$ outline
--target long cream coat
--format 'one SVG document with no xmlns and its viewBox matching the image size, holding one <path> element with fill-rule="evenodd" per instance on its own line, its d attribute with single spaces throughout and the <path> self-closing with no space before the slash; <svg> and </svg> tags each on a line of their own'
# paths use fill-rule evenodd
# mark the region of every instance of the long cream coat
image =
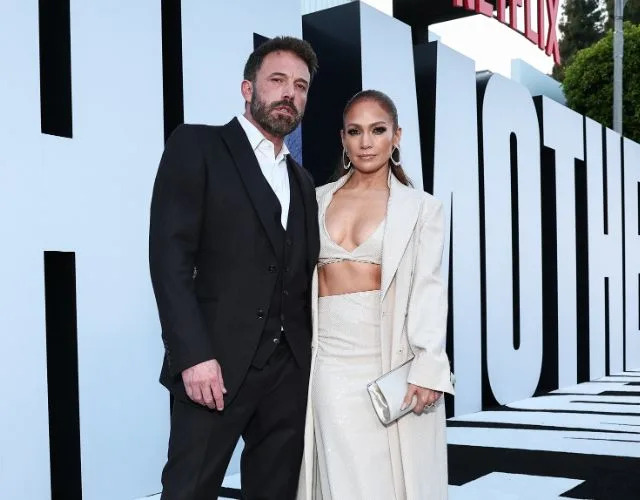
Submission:
<svg viewBox="0 0 640 500">
<path fill-rule="evenodd" d="M 383 243 L 381 294 L 381 343 L 382 361 L 381 374 L 389 371 L 415 355 L 408 381 L 416 385 L 453 394 L 449 362 L 445 351 L 447 296 L 441 278 L 441 259 L 443 247 L 443 221 L 442 204 L 431 195 L 403 185 L 391 174 L 387 218 Z M 433 410 L 420 416 L 410 413 L 389 426 L 392 469 L 399 500 L 438 500 L 447 498 L 447 459 L 444 397 Z M 317 476 L 317 465 L 313 424 L 313 405 L 309 396 L 306 419 L 305 445 L 297 500 L 321 500 Z M 313 278 L 312 293 L 312 308 L 313 328 L 310 394 L 313 381 L 317 349 L 318 321 L 318 288 L 316 271 Z M 345 175 L 340 180 L 318 188 L 316 192 L 322 218 L 326 199 L 345 183 L 350 175 Z"/>
</svg>

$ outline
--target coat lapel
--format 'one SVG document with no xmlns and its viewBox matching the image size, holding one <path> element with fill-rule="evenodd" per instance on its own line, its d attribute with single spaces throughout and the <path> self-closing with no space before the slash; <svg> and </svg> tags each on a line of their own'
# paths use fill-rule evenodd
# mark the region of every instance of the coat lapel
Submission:
<svg viewBox="0 0 640 500">
<path fill-rule="evenodd" d="M 319 250 L 319 239 L 318 216 L 317 206 L 314 187 L 311 181 L 296 162 L 288 156 L 287 161 L 289 168 L 289 173 L 293 172 L 301 192 L 305 211 L 305 224 L 307 235 L 308 271 L 311 276 L 317 261 Z"/>
<path fill-rule="evenodd" d="M 231 122 L 222 127 L 221 134 L 231 153 L 232 158 L 248 193 L 250 199 L 271 243 L 276 256 L 281 261 L 283 257 L 283 249 L 281 243 L 282 229 L 280 219 L 274 211 L 274 198 L 277 204 L 277 199 L 271 188 L 261 172 L 260 167 L 244 131 L 235 117 Z"/>
<path fill-rule="evenodd" d="M 394 175 L 390 175 L 390 195 L 388 203 L 386 228 L 383 240 L 381 293 L 381 300 L 384 298 L 395 275 L 403 255 L 414 231 L 423 199 L 421 191 L 405 186 L 397 180 Z"/>
<path fill-rule="evenodd" d="M 321 194 L 318 199 L 318 203 L 319 219 L 323 218 L 327 207 L 328 202 L 328 198 L 332 198 L 335 192 L 344 186 L 344 185 L 348 180 L 351 176 L 353 171 L 351 169 L 349 172 L 341 177 L 336 181 L 329 183 L 325 185 L 320 188 Z"/>
</svg>

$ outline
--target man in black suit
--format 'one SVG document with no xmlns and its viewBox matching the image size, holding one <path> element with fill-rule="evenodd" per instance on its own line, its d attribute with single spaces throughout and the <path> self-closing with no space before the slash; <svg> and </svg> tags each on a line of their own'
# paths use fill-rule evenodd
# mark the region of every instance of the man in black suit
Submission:
<svg viewBox="0 0 640 500">
<path fill-rule="evenodd" d="M 302 454 L 307 388 L 311 355 L 310 282 L 319 251 L 317 208 L 312 177 L 291 158 L 282 139 L 299 124 L 305 108 L 309 86 L 317 68 L 317 57 L 308 42 L 289 37 L 278 37 L 263 44 L 248 57 L 241 88 L 246 110 L 224 126 L 181 125 L 166 143 L 154 186 L 150 230 L 150 270 L 161 322 L 165 354 L 160 380 L 174 395 L 167 465 L 162 472 L 163 500 L 216 498 L 237 441 L 241 435 L 245 444 L 241 462 L 242 495 L 246 499 L 294 499 Z"/>
</svg>

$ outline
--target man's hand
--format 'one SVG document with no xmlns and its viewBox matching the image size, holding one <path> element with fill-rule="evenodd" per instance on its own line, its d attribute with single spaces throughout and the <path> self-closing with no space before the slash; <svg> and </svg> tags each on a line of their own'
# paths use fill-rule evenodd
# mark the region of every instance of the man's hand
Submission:
<svg viewBox="0 0 640 500">
<path fill-rule="evenodd" d="M 227 391 L 224 385 L 220 364 L 214 359 L 212 359 L 198 364 L 182 371 L 182 377 L 186 392 L 189 398 L 196 403 L 206 406 L 211 409 L 223 410 L 224 406 L 223 396 Z"/>
<path fill-rule="evenodd" d="M 411 384 L 409 384 L 408 390 L 403 402 L 402 409 L 407 408 L 414 400 L 413 412 L 419 415 L 433 406 L 438 400 L 442 396 L 442 392 L 436 391 Z"/>
</svg>

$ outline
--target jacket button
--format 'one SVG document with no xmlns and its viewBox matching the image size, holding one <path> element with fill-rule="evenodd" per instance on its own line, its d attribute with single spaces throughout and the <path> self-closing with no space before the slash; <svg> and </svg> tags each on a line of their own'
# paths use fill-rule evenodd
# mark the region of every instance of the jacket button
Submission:
<svg viewBox="0 0 640 500">
<path fill-rule="evenodd" d="M 256 315 L 258 319 L 263 319 L 264 317 L 264 310 L 260 308 L 256 311 Z"/>
<path fill-rule="evenodd" d="M 288 290 L 283 290 L 283 292 L 282 292 L 284 296 L 288 296 L 289 294 Z"/>
<path fill-rule="evenodd" d="M 269 265 L 268 267 L 268 271 L 271 273 L 275 273 L 277 270 L 277 266 L 275 265 Z"/>
<path fill-rule="evenodd" d="M 278 344 L 280 343 L 280 339 L 278 338 L 273 338 L 273 342 L 274 344 Z"/>
<path fill-rule="evenodd" d="M 286 244 L 287 246 L 291 246 L 292 244 L 292 240 L 289 238 L 286 239 Z"/>
</svg>

